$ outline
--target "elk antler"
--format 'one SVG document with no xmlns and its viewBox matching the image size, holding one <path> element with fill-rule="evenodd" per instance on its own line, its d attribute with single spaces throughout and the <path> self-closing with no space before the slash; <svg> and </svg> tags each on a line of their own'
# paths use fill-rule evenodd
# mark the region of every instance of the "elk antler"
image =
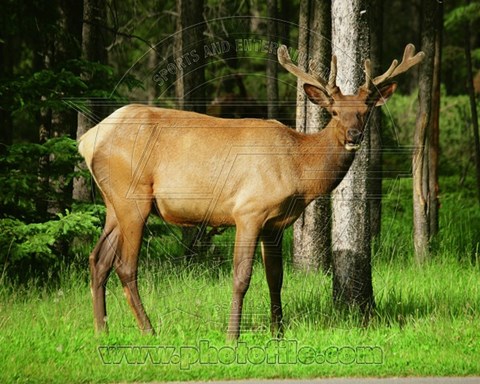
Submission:
<svg viewBox="0 0 480 384">
<path fill-rule="evenodd" d="M 409 69 L 423 60 L 425 56 L 424 52 L 421 51 L 415 54 L 415 46 L 412 44 L 407 44 L 404 51 L 402 61 L 398 66 L 398 60 L 394 60 L 387 71 L 383 74 L 374 78 L 372 81 L 371 76 L 371 63 L 369 59 L 365 60 L 364 67 L 365 65 L 365 73 L 366 79 L 365 84 L 361 87 L 366 90 L 370 90 L 371 86 L 377 87 L 382 84 L 405 72 Z"/>
<path fill-rule="evenodd" d="M 287 70 L 305 83 L 313 85 L 323 90 L 328 94 L 331 94 L 336 87 L 337 60 L 335 55 L 332 56 L 330 76 L 328 82 L 319 75 L 316 71 L 314 62 L 310 60 L 309 67 L 312 74 L 306 72 L 294 64 L 291 59 L 286 46 L 282 44 L 278 49 L 277 54 L 279 63 Z"/>
</svg>

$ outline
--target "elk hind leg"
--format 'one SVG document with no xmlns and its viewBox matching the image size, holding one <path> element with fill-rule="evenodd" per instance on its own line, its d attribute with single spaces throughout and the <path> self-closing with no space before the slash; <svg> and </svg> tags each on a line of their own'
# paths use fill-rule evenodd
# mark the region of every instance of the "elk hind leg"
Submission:
<svg viewBox="0 0 480 384">
<path fill-rule="evenodd" d="M 93 301 L 94 317 L 95 330 L 98 333 L 108 330 L 106 322 L 106 305 L 105 296 L 106 284 L 113 265 L 116 254 L 119 247 L 120 235 L 118 224 L 113 210 L 107 206 L 107 216 L 104 229 L 95 247 L 89 257 L 89 261 L 91 276 L 91 289 Z"/>
<path fill-rule="evenodd" d="M 139 294 L 137 281 L 138 267 L 138 255 L 140 250 L 142 239 L 144 225 L 151 208 L 151 201 L 144 201 L 142 202 L 137 202 L 136 206 L 127 208 L 121 210 L 122 215 L 119 219 L 122 235 L 121 248 L 120 257 L 115 259 L 115 270 L 121 281 L 129 305 L 142 332 L 154 334 L 154 330 L 146 313 Z"/>
</svg>

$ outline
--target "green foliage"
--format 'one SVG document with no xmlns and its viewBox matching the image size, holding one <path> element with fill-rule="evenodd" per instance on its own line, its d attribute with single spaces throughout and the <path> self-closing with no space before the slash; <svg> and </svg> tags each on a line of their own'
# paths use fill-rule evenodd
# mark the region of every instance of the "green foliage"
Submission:
<svg viewBox="0 0 480 384">
<path fill-rule="evenodd" d="M 13 95 L 11 109 L 23 112 L 30 109 L 39 111 L 40 107 L 47 108 L 58 107 L 58 104 L 62 97 L 67 94 L 71 95 L 80 94 L 89 87 L 77 76 L 63 67 L 58 73 L 52 70 L 43 70 L 34 73 L 30 76 L 23 76 L 9 83 L 5 84 L 2 92 L 9 92 Z"/>
<path fill-rule="evenodd" d="M 473 134 L 468 97 L 464 95 L 454 96 L 448 96 L 442 91 L 440 111 L 440 149 L 439 170 L 441 175 L 457 175 L 461 177 L 473 170 L 471 166 L 474 152 L 473 143 Z M 384 168 L 388 170 L 394 170 L 392 174 L 386 176 L 395 176 L 399 174 L 409 174 L 411 169 L 411 152 L 416 121 L 417 105 L 417 95 L 415 93 L 409 96 L 399 95 L 392 97 L 382 109 L 384 116 L 384 125 L 383 129 L 384 139 L 384 146 L 387 150 L 384 159 L 385 163 Z"/>
<path fill-rule="evenodd" d="M 58 112 L 68 111 L 72 108 L 66 101 L 72 98 L 86 98 L 90 97 L 103 98 L 120 98 L 119 93 L 115 91 L 119 78 L 110 66 L 84 60 L 76 59 L 62 63 L 60 67 L 52 69 L 46 69 L 30 74 L 20 76 L 12 80 L 0 81 L 0 96 L 3 100 L 4 108 L 17 114 L 32 113 L 48 109 L 54 110 Z M 122 79 L 122 84 L 129 90 L 143 85 L 130 74 Z"/>
<path fill-rule="evenodd" d="M 471 2 L 453 2 L 446 5 L 446 13 L 444 19 L 444 26 L 447 33 L 444 36 L 444 41 L 442 51 L 442 72 L 441 76 L 449 94 L 466 94 L 466 89 L 465 85 L 467 81 L 467 66 L 465 54 L 465 38 L 470 40 L 473 72 L 474 74 L 480 69 L 480 50 L 474 33 L 480 28 L 480 1 L 476 0 Z"/>
<path fill-rule="evenodd" d="M 87 212 L 71 212 L 67 210 L 65 213 L 58 213 L 56 219 L 40 223 L 33 223 L 27 224 L 17 219 L 9 219 L 11 218 L 0 219 L 0 253 L 2 258 L 0 262 L 5 263 L 14 263 L 21 260 L 30 259 L 34 258 L 38 261 L 47 261 L 58 258 L 58 247 L 61 242 L 70 240 L 74 237 L 81 236 L 99 236 L 100 221 L 98 217 L 94 216 Z"/>
<path fill-rule="evenodd" d="M 77 149 L 76 141 L 65 137 L 61 137 L 48 140 L 43 144 L 15 144 L 6 148 L 6 153 L 0 160 L 0 263 L 11 266 L 16 273 L 25 274 L 24 266 L 31 264 L 36 267 L 49 268 L 62 258 L 72 258 L 76 252 L 75 247 L 67 246 L 73 239 L 97 237 L 100 230 L 103 206 L 81 207 L 71 211 L 71 187 L 73 178 L 81 174 L 85 176 L 85 171 L 78 171 L 74 167 L 80 159 Z"/>
<path fill-rule="evenodd" d="M 447 31 L 455 30 L 463 27 L 467 24 L 471 24 L 475 22 L 480 20 L 480 2 L 476 1 L 469 4 L 462 5 L 458 6 L 452 10 L 445 16 L 444 21 L 444 25 Z"/>
<path fill-rule="evenodd" d="M 439 181 L 439 197 L 440 201 L 439 234 L 432 240 L 432 262 L 442 257 L 447 263 L 450 257 L 457 261 L 468 264 L 472 263 L 478 267 L 480 260 L 480 211 L 478 207 L 475 180 L 474 176 L 466 177 L 464 181 L 459 180 L 457 176 L 442 176 Z M 383 180 L 381 245 L 374 258 L 383 262 L 396 263 L 400 261 L 410 263 L 414 258 L 413 236 L 411 236 L 413 222 L 412 181 L 411 177 Z"/>
<path fill-rule="evenodd" d="M 37 209 L 43 205 L 54 204 L 61 207 L 68 206 L 71 199 L 68 192 L 73 177 L 78 176 L 79 172 L 73 169 L 80 159 L 76 146 L 76 141 L 66 137 L 52 138 L 43 144 L 34 144 L 30 143 L 14 144 L 6 148 L 6 155 L 0 158 L 0 211 L 2 217 L 14 217 L 28 222 L 45 220 L 46 211 Z"/>
</svg>

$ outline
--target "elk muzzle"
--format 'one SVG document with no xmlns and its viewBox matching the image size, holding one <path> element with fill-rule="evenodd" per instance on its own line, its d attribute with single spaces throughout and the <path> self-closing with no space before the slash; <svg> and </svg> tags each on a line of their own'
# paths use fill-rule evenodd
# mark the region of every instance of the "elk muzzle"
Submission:
<svg viewBox="0 0 480 384">
<path fill-rule="evenodd" d="M 345 148 L 349 151 L 355 151 L 359 149 L 360 148 L 360 144 L 363 138 L 363 132 L 355 128 L 352 128 L 347 130 L 345 145 Z"/>
</svg>

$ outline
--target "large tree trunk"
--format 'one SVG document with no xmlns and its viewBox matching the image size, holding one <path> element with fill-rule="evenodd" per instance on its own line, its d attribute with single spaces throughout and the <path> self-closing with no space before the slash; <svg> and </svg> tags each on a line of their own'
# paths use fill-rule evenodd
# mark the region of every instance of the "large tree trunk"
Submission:
<svg viewBox="0 0 480 384">
<path fill-rule="evenodd" d="M 105 48 L 104 33 L 101 27 L 106 21 L 106 3 L 101 0 L 84 0 L 83 13 L 82 40 L 82 58 L 86 60 L 103 64 L 107 64 L 107 53 Z M 86 105 L 84 106 L 82 111 L 78 113 L 78 118 L 76 136 L 78 140 L 82 135 L 99 122 L 100 118 L 104 113 L 100 106 L 96 105 L 91 101 L 86 101 Z M 73 198 L 78 201 L 87 201 L 91 200 L 91 196 L 90 189 L 84 178 L 75 178 L 73 186 Z M 84 74 L 83 77 L 88 76 Z"/>
<path fill-rule="evenodd" d="M 177 99 L 177 105 L 179 109 L 187 110 L 202 113 L 206 112 L 205 78 L 204 69 L 205 62 L 203 53 L 204 39 L 203 33 L 205 28 L 203 17 L 204 1 L 177 0 L 177 12 L 178 14 L 175 56 L 175 61 L 183 63 L 178 68 L 175 86 L 175 91 Z M 202 255 L 209 246 L 205 227 L 196 227 L 192 228 L 182 227 L 182 241 L 185 251 L 185 256 L 190 258 L 194 255 Z M 182 57 L 187 54 L 198 59 L 195 61 L 183 62 Z"/>
<path fill-rule="evenodd" d="M 279 95 L 278 92 L 278 64 L 275 55 L 267 58 L 266 72 L 267 82 L 268 119 L 274 119 L 278 118 Z M 277 4 L 277 0 L 267 0 L 267 11 L 268 17 L 267 26 L 268 32 L 267 30 L 268 37 L 270 42 L 278 42 L 279 39 L 277 17 L 278 9 Z"/>
<path fill-rule="evenodd" d="M 69 60 L 79 59 L 81 55 L 82 29 L 82 19 L 77 16 L 83 13 L 83 2 L 73 2 L 66 0 L 61 0 L 59 10 L 59 19 L 58 23 L 63 32 L 61 37 L 56 39 L 55 44 L 55 63 L 63 63 Z M 62 135 L 66 134 L 73 138 L 76 136 L 77 126 L 77 114 L 74 108 L 60 112 L 54 112 L 52 119 L 52 127 L 54 135 Z"/>
<path fill-rule="evenodd" d="M 429 208 L 430 212 L 429 216 L 430 238 L 432 238 L 438 234 L 439 228 L 439 209 L 440 205 L 438 197 L 439 193 L 438 166 L 439 166 L 440 138 L 440 111 L 441 89 L 441 68 L 442 46 L 443 16 L 443 2 L 438 2 L 435 20 L 435 51 L 433 67 L 432 100 L 431 114 L 432 116 L 431 129 L 429 141 L 429 150 L 430 154 L 429 165 Z"/>
<path fill-rule="evenodd" d="M 62 30 L 62 37 L 56 39 L 55 44 L 55 56 L 54 60 L 57 65 L 65 62 L 69 60 L 79 59 L 81 55 L 82 27 L 82 20 L 77 16 L 83 12 L 83 2 L 72 2 L 65 0 L 61 0 L 59 10 L 59 19 L 58 23 Z M 56 110 L 52 111 L 52 135 L 55 136 L 67 135 L 72 138 L 76 138 L 77 122 L 78 113 L 73 109 L 68 109 L 60 111 Z M 61 199 L 50 202 L 49 210 L 52 212 L 62 212 L 66 209 L 71 207 L 73 190 L 73 183 L 71 182 L 62 189 L 56 190 L 63 195 Z"/>
<path fill-rule="evenodd" d="M 372 240 L 378 245 L 380 243 L 382 204 L 382 181 L 383 177 L 382 160 L 382 125 L 381 112 L 380 108 L 375 108 L 371 114 L 369 128 L 370 126 L 370 164 L 371 172 L 369 201 L 370 207 L 370 223 Z M 369 9 L 369 25 L 371 26 L 370 35 L 370 56 L 373 66 L 373 73 L 379 73 L 382 59 L 383 16 L 383 0 L 373 0 Z"/>
<path fill-rule="evenodd" d="M 438 189 L 436 183 L 436 169 L 432 175 L 432 160 L 436 168 L 435 160 L 438 152 L 438 144 L 437 137 L 433 130 L 434 125 L 432 116 L 434 72 L 434 62 L 436 47 L 436 36 L 438 23 L 437 19 L 440 15 L 438 2 L 434 0 L 424 0 L 422 12 L 423 16 L 422 43 L 421 49 L 425 52 L 426 57 L 420 68 L 419 87 L 419 107 L 414 138 L 413 171 L 413 203 L 414 237 L 415 259 L 421 264 L 430 254 L 430 243 L 432 235 L 431 220 L 432 211 L 436 212 L 437 202 L 436 194 Z"/>
<path fill-rule="evenodd" d="M 472 124 L 474 137 L 474 147 L 476 174 L 477 190 L 478 200 L 480 204 L 480 143 L 479 132 L 478 115 L 477 111 L 472 64 L 470 38 L 471 40 L 470 28 L 467 23 L 464 28 L 464 46 L 467 68 L 467 85 L 469 97 L 472 120 Z"/>
<path fill-rule="evenodd" d="M 57 9 L 53 9 L 58 30 L 56 36 L 47 30 L 42 34 L 44 47 L 44 68 L 55 71 L 62 67 L 66 61 L 80 58 L 81 26 L 82 22 L 77 15 L 82 12 L 82 3 L 63 0 L 56 5 Z M 76 128 L 76 114 L 74 110 L 63 110 L 58 106 L 43 108 L 39 113 L 40 119 L 39 141 L 43 143 L 52 138 L 65 135 L 74 136 Z M 46 201 L 39 204 L 51 215 L 62 212 L 71 206 L 72 190 L 71 184 L 64 187 L 52 182 L 50 175 L 50 166 L 53 159 L 52 155 L 47 155 L 40 160 L 41 171 L 44 175 L 42 182 L 45 192 L 52 190 L 55 194 Z"/>
<path fill-rule="evenodd" d="M 330 270 L 331 262 L 331 220 L 330 197 L 323 197 L 312 202 L 294 224 L 294 237 L 293 262 L 296 267 L 303 270 L 314 270 L 321 269 L 326 272 Z M 314 60 L 319 66 L 319 72 L 325 75 L 329 68 L 331 56 L 331 16 L 331 2 L 318 0 L 301 1 L 300 11 L 299 48 L 299 67 L 307 71 L 309 61 Z M 308 101 L 302 86 L 303 83 L 299 80 L 297 94 L 296 129 L 301 132 L 308 133 L 319 132 L 329 121 L 329 115 L 322 109 Z"/>
<path fill-rule="evenodd" d="M 180 109 L 198 112 L 204 114 L 206 110 L 205 95 L 205 82 L 204 67 L 205 63 L 203 51 L 204 39 L 203 33 L 205 28 L 203 17 L 204 4 L 203 0 L 196 1 L 182 0 L 177 0 L 177 9 L 178 17 L 175 56 L 175 61 L 183 63 L 178 68 L 176 82 L 176 88 L 177 104 Z M 196 56 L 196 61 L 192 60 L 185 61 L 181 58 L 187 54 L 192 57 Z M 190 53 L 195 50 L 195 54 Z"/>
<path fill-rule="evenodd" d="M 357 151 L 356 157 L 349 171 L 343 180 L 333 193 L 333 215 L 332 234 L 333 266 L 333 295 L 335 303 L 340 307 L 350 307 L 357 306 L 366 314 L 370 308 L 374 306 L 374 301 L 372 284 L 371 263 L 370 205 L 368 201 L 369 183 L 371 176 L 370 167 L 370 134 L 367 126 L 361 149 Z M 343 94 L 355 94 L 359 86 L 365 81 L 362 64 L 369 56 L 370 49 L 369 44 L 370 31 L 367 16 L 369 11 L 368 2 L 361 0 L 350 1 L 334 0 L 332 4 L 332 39 L 333 53 L 337 55 L 338 61 L 338 84 Z"/>
</svg>

